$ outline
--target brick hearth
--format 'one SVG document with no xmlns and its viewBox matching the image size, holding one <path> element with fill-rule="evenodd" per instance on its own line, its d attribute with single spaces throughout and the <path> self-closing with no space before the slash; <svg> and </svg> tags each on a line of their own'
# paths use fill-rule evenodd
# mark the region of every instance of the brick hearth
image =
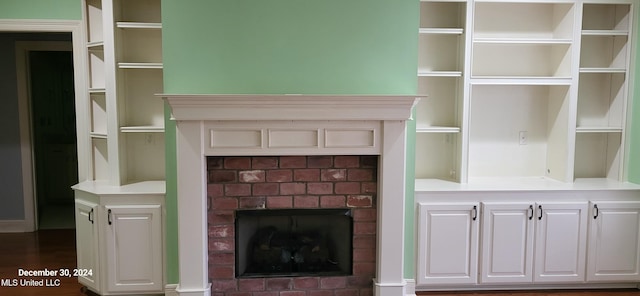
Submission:
<svg viewBox="0 0 640 296">
<path fill-rule="evenodd" d="M 258 157 L 208 157 L 208 215 L 209 279 L 212 284 L 212 296 L 369 296 L 373 294 L 372 283 L 376 267 L 376 224 L 377 214 L 376 205 L 378 156 L 262 156 Z M 353 213 L 353 274 L 346 276 L 318 277 L 284 277 L 235 279 L 235 229 L 234 222 L 236 209 L 308 209 L 351 208 Z"/>
</svg>

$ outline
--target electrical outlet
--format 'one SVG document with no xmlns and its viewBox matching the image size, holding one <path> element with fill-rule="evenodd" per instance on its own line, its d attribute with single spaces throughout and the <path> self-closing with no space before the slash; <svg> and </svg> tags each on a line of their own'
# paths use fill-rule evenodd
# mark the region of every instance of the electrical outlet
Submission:
<svg viewBox="0 0 640 296">
<path fill-rule="evenodd" d="M 528 142 L 528 138 L 527 131 L 520 131 L 519 134 L 519 145 L 527 145 Z"/>
</svg>

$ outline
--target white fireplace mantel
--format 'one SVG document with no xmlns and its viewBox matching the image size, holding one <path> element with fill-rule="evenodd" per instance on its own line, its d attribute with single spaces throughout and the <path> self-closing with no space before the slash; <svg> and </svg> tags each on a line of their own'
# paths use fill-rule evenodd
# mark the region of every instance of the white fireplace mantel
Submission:
<svg viewBox="0 0 640 296">
<path fill-rule="evenodd" d="M 378 196 L 377 201 L 378 216 L 376 274 L 374 282 L 374 296 L 394 296 L 406 294 L 406 282 L 403 275 L 404 249 L 405 167 L 406 135 L 406 120 L 410 120 L 412 108 L 419 99 L 414 96 L 340 95 L 184 95 L 162 94 L 163 98 L 169 103 L 177 131 L 177 162 L 179 261 L 179 282 L 176 290 L 179 295 L 200 296 L 212 294 L 208 277 L 207 192 L 206 156 L 226 155 L 247 156 L 276 155 L 318 155 L 323 154 L 346 155 L 379 154 Z"/>
</svg>

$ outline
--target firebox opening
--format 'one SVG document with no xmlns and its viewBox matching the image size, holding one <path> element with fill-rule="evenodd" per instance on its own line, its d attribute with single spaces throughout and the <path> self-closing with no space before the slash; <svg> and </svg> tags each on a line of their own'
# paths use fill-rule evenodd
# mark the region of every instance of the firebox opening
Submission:
<svg viewBox="0 0 640 296">
<path fill-rule="evenodd" d="M 236 212 L 236 277 L 263 277 L 348 275 L 352 275 L 352 243 L 353 221 L 350 209 L 287 209 L 285 210 L 241 210 Z"/>
</svg>

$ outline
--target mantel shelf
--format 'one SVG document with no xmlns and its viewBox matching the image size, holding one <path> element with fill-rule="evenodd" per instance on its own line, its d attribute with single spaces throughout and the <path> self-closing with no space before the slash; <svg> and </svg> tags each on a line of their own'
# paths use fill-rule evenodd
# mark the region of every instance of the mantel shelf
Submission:
<svg viewBox="0 0 640 296">
<path fill-rule="evenodd" d="M 406 120 L 411 118 L 411 111 L 419 98 L 414 95 L 296 95 L 282 94 L 278 95 L 270 94 L 248 95 L 218 94 L 160 94 L 170 104 L 172 111 L 173 119 L 180 120 Z"/>
</svg>

